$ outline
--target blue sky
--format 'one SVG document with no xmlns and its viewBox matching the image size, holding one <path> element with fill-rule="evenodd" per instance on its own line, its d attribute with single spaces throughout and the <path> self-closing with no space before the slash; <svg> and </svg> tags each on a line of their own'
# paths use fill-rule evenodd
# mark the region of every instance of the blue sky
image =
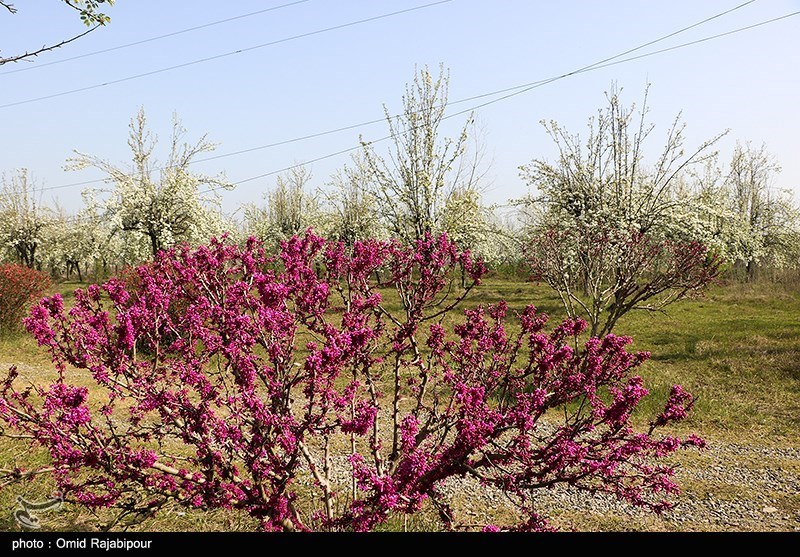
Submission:
<svg viewBox="0 0 800 557">
<path fill-rule="evenodd" d="M 362 23 L 355 22 L 428 4 L 434 0 L 312 0 L 91 57 L 82 55 L 282 5 L 293 0 L 170 0 L 120 0 L 106 12 L 113 18 L 109 26 L 31 62 L 0 66 L 0 171 L 7 173 L 26 166 L 47 195 L 72 212 L 79 208 L 81 186 L 59 187 L 103 177 L 96 171 L 65 172 L 62 167 L 74 148 L 123 165 L 128 163 L 127 125 L 140 106 L 144 106 L 152 131 L 159 136 L 161 160 L 166 160 L 172 112 L 177 112 L 192 139 L 207 133 L 221 155 L 381 118 L 384 103 L 393 114 L 400 109 L 404 85 L 413 79 L 415 65 L 437 68 L 441 62 L 450 72 L 450 101 L 454 101 L 563 74 L 608 58 L 742 4 L 744 0 L 665 1 L 617 0 L 604 1 L 454 0 Z M 783 168 L 773 185 L 800 193 L 800 70 L 800 15 L 740 33 L 565 78 L 477 110 L 490 163 L 485 201 L 498 204 L 527 193 L 517 167 L 535 158 L 553 158 L 554 148 L 539 120 L 556 120 L 575 133 L 584 133 L 586 121 L 604 102 L 604 92 L 616 81 L 626 103 L 639 102 L 649 82 L 650 121 L 657 125 L 649 144 L 654 157 L 673 119 L 682 110 L 688 149 L 729 128 L 731 132 L 717 145 L 725 161 L 737 140 L 764 143 Z M 385 122 L 325 136 L 195 164 L 196 170 L 212 174 L 223 170 L 234 183 L 357 146 L 360 133 L 368 140 L 386 136 Z M 17 1 L 18 14 L 0 13 L 0 55 L 6 56 L 62 39 L 83 29 L 74 12 L 61 3 Z M 642 54 L 733 30 L 800 10 L 800 0 L 757 0 L 727 15 L 635 53 Z M 257 202 L 276 179 L 273 175 L 247 182 L 224 194 L 224 208 L 230 212 L 243 202 Z M 345 153 L 312 163 L 313 185 L 321 185 L 350 158 Z M 314 34 L 167 71 L 160 70 L 308 33 Z M 454 104 L 453 113 L 496 98 Z M 453 134 L 465 117 L 450 119 L 443 131 Z M 82 58 L 43 66 L 76 56 Z"/>
</svg>

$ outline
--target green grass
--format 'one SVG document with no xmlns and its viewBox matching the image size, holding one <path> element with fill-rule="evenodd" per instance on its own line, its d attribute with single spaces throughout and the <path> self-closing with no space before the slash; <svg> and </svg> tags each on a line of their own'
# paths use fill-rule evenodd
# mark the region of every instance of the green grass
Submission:
<svg viewBox="0 0 800 557">
<path fill-rule="evenodd" d="M 703 298 L 682 301 L 669 307 L 667 315 L 629 314 L 617 325 L 615 333 L 632 335 L 634 349 L 651 351 L 652 357 L 644 366 L 643 375 L 652 391 L 651 402 L 664 397 L 673 383 L 681 383 L 700 398 L 688 425 L 721 435 L 729 433 L 738 438 L 743 435 L 779 441 L 785 438 L 796 440 L 800 418 L 800 292 L 793 292 L 776 285 L 736 285 L 712 288 Z M 645 401 L 644 408 L 653 403 Z"/>
<path fill-rule="evenodd" d="M 660 410 L 673 384 L 679 383 L 699 397 L 695 410 L 678 431 L 692 431 L 709 438 L 746 443 L 800 447 L 800 287 L 775 284 L 734 284 L 715 286 L 699 298 L 681 301 L 668 307 L 666 314 L 634 312 L 620 320 L 614 332 L 634 337 L 631 349 L 651 351 L 652 357 L 638 370 L 652 395 L 645 398 L 634 417 L 641 426 Z M 531 304 L 551 315 L 550 326 L 554 326 L 565 314 L 558 298 L 548 287 L 499 276 L 490 277 L 470 294 L 463 308 L 505 300 L 514 311 Z M 53 377 L 53 369 L 47 356 L 27 334 L 0 339 L 0 363 L 4 368 L 12 364 L 21 365 L 29 378 L 44 381 Z M 180 509 L 172 509 L 146 526 L 155 530 L 217 530 L 250 528 L 249 521 L 223 513 L 185 513 Z M 629 524 L 617 517 L 575 517 L 566 508 L 558 521 L 567 524 L 573 523 L 592 530 L 658 529 L 650 519 Z M 2 490 L 0 494 L 0 530 L 15 528 L 10 518 L 18 491 Z M 83 529 L 92 517 L 77 510 L 51 527 L 64 529 Z M 401 518 L 386 525 L 388 529 L 425 530 L 430 523 L 423 515 L 405 523 Z M 6 464 L 19 455 L 7 439 L 0 439 L 0 463 Z M 31 487 L 33 498 L 44 498 L 52 488 L 45 480 L 37 480 Z M 61 292 L 68 306 L 73 300 L 72 291 L 81 284 L 72 282 L 57 285 L 54 290 Z M 698 482 L 689 486 L 689 492 L 703 493 L 714 487 Z M 460 310 L 446 318 L 449 325 L 459 320 Z M 794 498 L 786 504 L 800 511 L 800 500 Z M 394 311 L 400 307 L 390 297 L 387 301 Z M 31 464 L 45 457 L 31 453 Z"/>
<path fill-rule="evenodd" d="M 651 352 L 651 357 L 637 372 L 642 375 L 651 394 L 642 401 L 637 413 L 638 422 L 644 423 L 660 410 L 673 384 L 680 384 L 699 397 L 696 408 L 684 426 L 736 440 L 744 434 L 755 439 L 797 442 L 800 420 L 800 289 L 770 283 L 756 284 L 732 284 L 714 286 L 699 298 L 682 300 L 666 308 L 666 313 L 635 311 L 624 316 L 615 327 L 614 334 L 632 336 L 631 350 Z M 491 277 L 468 297 L 465 307 L 506 299 L 511 309 L 519 310 L 529 303 L 550 315 L 549 325 L 553 326 L 566 315 L 557 295 L 547 287 L 505 278 Z"/>
</svg>

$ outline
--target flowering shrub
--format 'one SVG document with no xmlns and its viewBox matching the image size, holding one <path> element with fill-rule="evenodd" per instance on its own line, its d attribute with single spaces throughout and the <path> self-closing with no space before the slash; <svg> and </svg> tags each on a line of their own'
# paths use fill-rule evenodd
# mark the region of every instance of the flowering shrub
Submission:
<svg viewBox="0 0 800 557">
<path fill-rule="evenodd" d="M 29 303 L 33 301 L 44 293 L 52 285 L 49 277 L 45 274 L 25 266 L 14 264 L 1 264 L 0 269 L 0 334 L 17 331 L 22 328 L 22 321 Z"/>
<path fill-rule="evenodd" d="M 131 519 L 145 519 L 169 502 L 200 509 L 228 508 L 254 517 L 263 530 L 371 530 L 394 516 L 414 514 L 425 508 L 436 510 L 445 530 L 461 527 L 442 489 L 445 479 L 470 475 L 505 492 L 520 508 L 520 524 L 486 525 L 486 529 L 546 530 L 550 527 L 535 507 L 534 490 L 565 483 L 579 490 L 610 492 L 620 499 L 659 512 L 671 507 L 666 495 L 678 492 L 672 469 L 654 461 L 684 445 L 704 446 L 702 439 L 655 435 L 655 429 L 685 417 L 694 399 L 678 386 L 647 432 L 634 431 L 629 416 L 647 391 L 632 371 L 649 355 L 625 351 L 630 339 L 611 335 L 576 344 L 586 322 L 570 319 L 545 332 L 547 318 L 531 305 L 516 315 L 503 303 L 468 309 L 453 327 L 445 319 L 484 275 L 486 268 L 444 237 L 423 239 L 410 246 L 374 240 L 355 243 L 351 249 L 308 233 L 283 242 L 279 254 L 270 257 L 252 237 L 243 247 L 221 240 L 196 249 L 186 247 L 162 252 L 154 263 L 139 268 L 140 288 L 130 293 L 117 278 L 75 293 L 76 305 L 66 313 L 59 295 L 42 300 L 26 320 L 27 328 L 50 353 L 60 377 L 51 386 L 17 389 L 14 369 L 0 386 L 0 423 L 32 438 L 49 452 L 52 462 L 45 468 L 9 472 L 18 478 L 51 472 L 64 499 L 94 509 L 110 508 Z M 93 389 L 71 384 L 73 373 L 91 374 Z M 135 350 L 140 343 L 147 346 L 147 356 Z M 335 472 L 345 465 L 349 479 Z M 460 289 L 462 269 L 469 280 Z"/>
</svg>

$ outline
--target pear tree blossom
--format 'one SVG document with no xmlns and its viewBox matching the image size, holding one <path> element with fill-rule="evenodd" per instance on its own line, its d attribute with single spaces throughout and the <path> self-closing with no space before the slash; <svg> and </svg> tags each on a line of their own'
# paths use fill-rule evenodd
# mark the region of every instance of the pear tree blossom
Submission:
<svg viewBox="0 0 800 557">
<path fill-rule="evenodd" d="M 8 178 L 4 174 L 0 179 L 0 246 L 5 260 L 17 262 L 32 269 L 41 266 L 41 247 L 54 221 L 53 211 L 43 204 L 41 188 L 36 184 L 28 170 L 24 168 L 18 170 Z"/>
<path fill-rule="evenodd" d="M 351 247 L 355 242 L 371 239 L 384 239 L 389 235 L 379 215 L 379 205 L 374 193 L 366 186 L 367 174 L 363 157 L 357 152 L 352 158 L 352 164 L 339 169 L 333 174 L 324 188 L 320 190 L 319 197 L 323 202 L 321 215 L 317 228 L 329 238 L 339 240 Z"/>
<path fill-rule="evenodd" d="M 169 155 L 166 164 L 159 168 L 153 153 L 158 140 L 148 131 L 143 107 L 130 122 L 128 143 L 132 152 L 133 163 L 131 169 L 125 169 L 99 157 L 75 151 L 75 156 L 67 160 L 67 170 L 77 170 L 93 167 L 103 171 L 114 188 L 104 204 L 104 217 L 110 222 L 114 233 L 119 233 L 125 242 L 132 236 L 134 242 L 145 238 L 151 258 L 164 248 L 184 242 L 195 244 L 206 242 L 213 236 L 221 234 L 226 227 L 216 189 L 229 189 L 233 187 L 223 176 L 209 176 L 191 171 L 190 166 L 197 157 L 214 149 L 215 145 L 207 141 L 205 135 L 192 144 L 184 142 L 186 131 L 174 115 Z"/>
<path fill-rule="evenodd" d="M 685 237 L 695 214 L 687 210 L 702 208 L 682 187 L 689 171 L 714 159 L 713 145 L 723 134 L 704 142 L 689 151 L 685 150 L 684 125 L 678 116 L 667 131 L 665 143 L 654 163 L 647 165 L 645 148 L 655 126 L 647 122 L 647 93 L 637 119 L 635 106 L 627 107 L 622 104 L 619 90 L 614 86 L 607 95 L 608 105 L 589 121 L 585 147 L 580 138 L 553 121 L 545 125 L 558 150 L 556 162 L 536 159 L 521 168 L 523 176 L 535 191 L 522 204 L 539 206 L 530 213 L 539 217 L 527 231 L 528 255 L 534 278 L 545 282 L 557 291 L 570 317 L 583 317 L 589 322 L 591 335 L 608 334 L 621 316 L 634 308 L 660 312 L 667 305 L 686 296 L 700 291 L 718 276 L 721 269 L 721 258 L 697 237 Z"/>
<path fill-rule="evenodd" d="M 477 189 L 483 174 L 479 150 L 469 149 L 470 130 L 474 128 L 473 116 L 469 117 L 455 138 L 443 137 L 441 130 L 448 99 L 449 76 L 441 67 L 439 76 L 434 78 L 426 66 L 416 73 L 411 84 L 407 85 L 401 115 L 394 116 L 384 107 L 392 143 L 387 156 L 380 156 L 372 143 L 362 141 L 366 184 L 377 206 L 379 216 L 390 236 L 405 242 L 419 240 L 427 234 L 436 234 L 443 231 L 447 200 L 456 189 L 468 190 Z"/>
<path fill-rule="evenodd" d="M 309 183 L 312 177 L 311 169 L 299 163 L 277 177 L 275 186 L 264 194 L 266 205 L 245 204 L 243 208 L 245 217 L 246 233 L 265 241 L 277 248 L 280 242 L 300 233 L 310 227 L 317 227 L 320 215 L 319 204 L 314 192 L 310 190 Z"/>
</svg>

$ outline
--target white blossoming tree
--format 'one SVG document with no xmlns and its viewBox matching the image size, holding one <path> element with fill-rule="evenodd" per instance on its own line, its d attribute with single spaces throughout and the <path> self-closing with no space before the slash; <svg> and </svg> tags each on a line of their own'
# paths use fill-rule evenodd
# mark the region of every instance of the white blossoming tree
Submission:
<svg viewBox="0 0 800 557">
<path fill-rule="evenodd" d="M 645 146 L 656 125 L 647 122 L 647 91 L 637 119 L 636 105 L 623 106 L 620 97 L 621 91 L 614 85 L 607 94 L 607 105 L 588 121 L 588 133 L 584 146 L 579 135 L 573 135 L 554 121 L 542 123 L 558 148 L 558 159 L 554 162 L 538 158 L 521 167 L 523 177 L 536 192 L 523 202 L 544 205 L 544 219 L 551 222 L 579 222 L 591 227 L 609 223 L 616 228 L 634 227 L 643 233 L 664 234 L 674 227 L 681 214 L 675 211 L 686 202 L 684 178 L 690 169 L 713 159 L 717 154 L 711 148 L 726 132 L 704 142 L 687 153 L 685 147 L 684 128 L 680 114 L 676 117 L 668 131 L 658 158 L 649 166 L 645 160 Z"/>
<path fill-rule="evenodd" d="M 42 192 L 33 179 L 27 169 L 18 169 L 11 177 L 0 176 L 0 243 L 4 259 L 18 262 L 30 268 L 41 266 L 41 247 L 54 219 L 53 212 L 42 204 Z"/>
<path fill-rule="evenodd" d="M 797 266 L 800 253 L 800 215 L 789 190 L 781 190 L 773 187 L 773 179 L 781 170 L 779 164 L 762 143 L 758 149 L 748 142 L 736 144 L 722 188 L 729 210 L 737 216 L 736 224 L 750 240 L 736 261 L 745 267 L 747 277 L 752 279 L 757 264 L 780 268 Z"/>
<path fill-rule="evenodd" d="M 699 240 L 714 248 L 733 268 L 740 270 L 742 278 L 753 279 L 757 268 L 777 270 L 796 267 L 800 258 L 800 214 L 790 191 L 776 188 L 773 183 L 781 168 L 763 144 L 757 149 L 749 143 L 737 143 L 727 167 L 721 166 L 717 158 L 708 163 L 701 172 L 693 175 L 691 185 L 686 183 L 678 197 L 681 202 L 674 207 L 670 236 Z"/>
<path fill-rule="evenodd" d="M 683 187 L 690 168 L 712 160 L 716 154 L 711 148 L 722 134 L 687 152 L 684 146 L 684 125 L 678 115 L 669 129 L 659 156 L 651 165 L 645 161 L 645 146 L 655 126 L 646 120 L 647 93 L 637 119 L 635 106 L 622 106 L 619 89 L 615 85 L 607 95 L 608 104 L 590 119 L 585 143 L 555 122 L 543 123 L 558 149 L 558 159 L 554 162 L 537 158 L 520 169 L 535 193 L 519 203 L 538 206 L 531 214 L 537 217 L 528 231 L 527 248 L 534 275 L 557 291 L 568 314 L 588 320 L 592 336 L 609 333 L 622 315 L 634 309 L 661 311 L 665 306 L 706 286 L 719 273 L 720 261 L 699 238 L 685 237 L 700 202 Z"/>
<path fill-rule="evenodd" d="M 88 263 L 92 260 L 93 248 L 88 240 L 89 238 L 87 226 L 75 215 L 69 215 L 60 207 L 55 207 L 53 220 L 44 239 L 42 253 L 43 264 L 55 276 L 62 276 L 69 280 L 75 275 L 79 281 L 83 281 L 88 269 Z"/>
<path fill-rule="evenodd" d="M 245 218 L 246 232 L 275 246 L 281 241 L 301 233 L 307 228 L 312 227 L 316 228 L 319 220 L 319 205 L 315 194 L 309 190 L 309 183 L 312 177 L 311 169 L 299 163 L 277 177 L 275 186 L 264 194 L 266 205 L 247 204 L 243 206 Z"/>
<path fill-rule="evenodd" d="M 149 253 L 144 238 L 128 237 L 126 242 L 119 231 L 115 232 L 111 223 L 105 218 L 103 205 L 95 198 L 93 190 L 87 190 L 82 193 L 84 205 L 77 214 L 69 214 L 62 208 L 56 206 L 54 223 L 48 230 L 43 248 L 43 256 L 52 274 L 64 277 L 68 280 L 75 278 L 80 281 L 88 280 L 92 276 L 97 280 L 117 271 L 122 267 L 147 259 Z M 126 253 L 135 255 L 126 257 Z"/>
<path fill-rule="evenodd" d="M 388 233 L 381 219 L 377 217 L 379 213 L 378 202 L 373 192 L 367 186 L 368 174 L 362 154 L 356 152 L 352 157 L 352 163 L 337 170 L 330 178 L 324 188 L 320 189 L 318 196 L 322 203 L 322 209 L 319 220 L 318 227 L 326 237 L 340 241 L 351 247 L 356 241 L 374 238 L 386 239 Z"/>
<path fill-rule="evenodd" d="M 166 164 L 160 167 L 152 154 L 158 141 L 147 131 L 145 112 L 141 108 L 130 124 L 129 143 L 133 157 L 132 170 L 124 169 L 99 157 L 78 152 L 68 160 L 67 169 L 72 170 L 94 167 L 103 171 L 114 188 L 110 197 L 104 201 L 104 216 L 112 224 L 112 232 L 121 234 L 126 243 L 132 236 L 134 243 L 142 237 L 147 241 L 150 257 L 165 248 L 181 242 L 193 244 L 206 242 L 213 236 L 221 234 L 227 227 L 221 209 L 217 189 L 230 189 L 234 186 L 222 176 L 209 176 L 191 171 L 190 166 L 196 157 L 215 148 L 204 136 L 194 143 L 183 143 L 186 131 L 174 116 L 169 157 Z"/>
<path fill-rule="evenodd" d="M 439 77 L 434 78 L 426 67 L 416 73 L 413 82 L 406 87 L 401 115 L 392 117 L 388 108 L 384 107 L 392 144 L 386 157 L 380 156 L 371 143 L 362 141 L 365 186 L 374 200 L 377 212 L 389 234 L 405 242 L 421 239 L 428 233 L 446 231 L 447 200 L 456 192 L 478 191 L 480 182 L 485 172 L 481 164 L 480 149 L 468 149 L 469 132 L 474 122 L 471 115 L 455 138 L 443 137 L 440 128 L 445 116 L 448 95 L 449 77 L 441 67 Z"/>
<path fill-rule="evenodd" d="M 451 192 L 446 201 L 442 217 L 441 228 L 461 249 L 468 250 L 479 256 L 491 267 L 495 268 L 500 265 L 512 263 L 519 259 L 521 254 L 517 238 L 501 221 L 492 208 L 485 205 L 478 190 L 470 187 L 458 187 Z"/>
</svg>

